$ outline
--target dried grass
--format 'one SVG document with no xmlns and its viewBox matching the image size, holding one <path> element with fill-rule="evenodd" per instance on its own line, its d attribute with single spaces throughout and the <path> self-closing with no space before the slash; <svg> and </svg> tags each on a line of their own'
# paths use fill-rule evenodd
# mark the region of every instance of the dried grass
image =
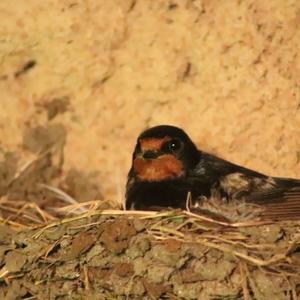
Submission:
<svg viewBox="0 0 300 300">
<path fill-rule="evenodd" d="M 96 226 L 99 222 L 91 221 L 83 225 L 71 226 L 72 222 L 97 216 L 107 216 L 113 218 L 125 216 L 129 218 L 133 217 L 148 221 L 150 225 L 147 225 L 146 231 L 150 236 L 158 241 L 173 239 L 185 244 L 198 244 L 210 249 L 218 250 L 237 259 L 237 264 L 241 277 L 241 287 L 244 299 L 251 300 L 253 294 L 257 288 L 250 271 L 253 266 L 277 276 L 284 276 L 289 283 L 291 291 L 292 299 L 297 299 L 295 279 L 298 283 L 300 279 L 300 265 L 292 263 L 291 256 L 300 246 L 299 222 L 285 222 L 277 223 L 271 222 L 251 221 L 235 223 L 222 222 L 208 217 L 194 214 L 189 211 L 166 211 L 162 212 L 148 211 L 100 210 L 100 201 L 91 201 L 84 203 L 74 203 L 55 210 L 64 217 L 59 218 L 40 208 L 35 203 L 26 203 L 21 201 L 13 204 L 3 198 L 0 203 L 0 209 L 11 214 L 5 219 L 0 219 L 0 223 L 9 225 L 16 230 L 38 229 L 32 237 L 38 240 L 47 229 L 58 227 L 70 222 L 70 228 L 77 229 L 85 227 Z M 243 228 L 253 227 L 259 229 L 264 226 L 271 226 L 278 225 L 282 227 L 295 227 L 294 233 L 286 237 L 286 241 L 279 246 L 275 243 L 266 243 L 258 242 L 250 235 L 243 232 Z M 91 287 L 86 269 L 84 274 L 86 290 Z M 10 274 L 3 268 L 0 272 L 2 278 L 7 278 Z M 49 254 L 56 245 L 55 242 L 48 252 Z"/>
</svg>

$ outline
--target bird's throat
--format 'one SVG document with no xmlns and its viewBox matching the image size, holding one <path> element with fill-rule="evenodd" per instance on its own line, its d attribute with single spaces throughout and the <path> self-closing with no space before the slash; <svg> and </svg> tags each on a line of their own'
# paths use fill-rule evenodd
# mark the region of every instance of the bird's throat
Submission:
<svg viewBox="0 0 300 300">
<path fill-rule="evenodd" d="M 158 157 L 159 158 L 147 160 L 139 157 L 134 160 L 133 165 L 134 170 L 138 179 L 142 181 L 159 181 L 179 178 L 184 175 L 184 170 L 182 162 L 172 155 L 166 154 Z"/>
</svg>

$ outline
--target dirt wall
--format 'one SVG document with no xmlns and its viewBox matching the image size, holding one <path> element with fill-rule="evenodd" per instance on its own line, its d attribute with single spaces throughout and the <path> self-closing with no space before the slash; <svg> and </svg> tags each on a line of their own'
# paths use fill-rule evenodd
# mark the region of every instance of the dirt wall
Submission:
<svg viewBox="0 0 300 300">
<path fill-rule="evenodd" d="M 14 1 L 2 0 L 0 4 L 0 89 L 1 97 L 0 120 L 0 140 L 2 148 L 10 150 L 21 149 L 23 132 L 27 128 L 46 123 L 60 123 L 65 126 L 68 136 L 65 153 L 65 170 L 75 167 L 80 170 L 98 171 L 98 181 L 105 195 L 121 197 L 126 174 L 130 164 L 131 153 L 137 134 L 148 126 L 165 123 L 175 124 L 184 128 L 202 149 L 213 152 L 223 157 L 273 175 L 300 177 L 300 128 L 300 58 L 299 54 L 300 34 L 300 2 L 277 0 L 247 1 L 138 0 L 82 1 L 38 0 Z M 46 106 L 48 113 L 43 112 Z"/>
</svg>

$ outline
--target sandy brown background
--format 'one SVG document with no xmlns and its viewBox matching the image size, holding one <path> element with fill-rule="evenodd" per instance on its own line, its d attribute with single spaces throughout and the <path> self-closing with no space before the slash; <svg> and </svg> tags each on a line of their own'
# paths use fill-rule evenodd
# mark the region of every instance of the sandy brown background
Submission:
<svg viewBox="0 0 300 300">
<path fill-rule="evenodd" d="M 81 171 L 99 171 L 98 182 L 107 197 L 121 198 L 135 140 L 140 131 L 150 126 L 165 123 L 175 124 L 185 129 L 201 149 L 215 153 L 225 158 L 272 175 L 300 177 L 300 2 L 279 0 L 242 1 L 188 0 L 169 1 L 165 0 L 42 0 L 1 0 L 0 5 L 0 142 L 3 149 L 22 151 L 22 136 L 25 128 L 47 123 L 47 115 L 38 108 L 56 99 L 68 100 L 70 104 L 66 112 L 55 117 L 50 123 L 63 123 L 69 135 L 65 152 L 65 170 L 75 167 Z"/>
</svg>

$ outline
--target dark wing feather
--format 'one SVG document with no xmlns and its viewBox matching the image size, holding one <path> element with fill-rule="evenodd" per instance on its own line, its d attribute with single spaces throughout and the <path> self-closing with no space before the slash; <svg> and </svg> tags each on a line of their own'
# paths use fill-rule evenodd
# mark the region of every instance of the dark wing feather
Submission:
<svg viewBox="0 0 300 300">
<path fill-rule="evenodd" d="M 271 190 L 267 191 L 255 192 L 245 198 L 246 202 L 253 203 L 259 205 L 262 209 L 261 216 L 263 219 L 284 220 L 300 220 L 300 187 L 294 187 L 292 188 L 275 188 Z"/>
<path fill-rule="evenodd" d="M 215 187 L 216 191 L 222 190 L 228 200 L 237 199 L 244 199 L 247 203 L 251 203 L 258 206 L 262 219 L 283 220 L 300 220 L 300 180 L 287 178 L 275 178 L 269 177 L 263 174 L 236 164 L 230 162 L 213 155 L 201 151 L 201 159 L 195 168 L 190 172 L 189 177 L 190 181 L 194 180 L 201 189 L 199 193 L 206 196 L 203 192 L 203 187 Z"/>
<path fill-rule="evenodd" d="M 250 169 L 244 167 L 230 162 L 213 155 L 209 154 L 205 152 L 200 152 L 200 159 L 198 163 L 195 168 L 189 171 L 188 176 L 189 179 L 197 178 L 197 181 L 207 185 L 213 185 L 223 177 L 233 173 L 240 173 L 250 178 L 268 178 L 268 176 Z"/>
</svg>

